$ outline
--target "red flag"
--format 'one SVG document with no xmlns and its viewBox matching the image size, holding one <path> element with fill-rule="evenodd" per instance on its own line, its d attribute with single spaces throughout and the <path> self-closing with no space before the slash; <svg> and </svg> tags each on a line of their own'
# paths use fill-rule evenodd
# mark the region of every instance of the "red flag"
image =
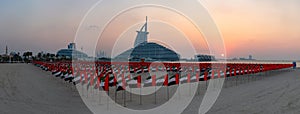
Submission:
<svg viewBox="0 0 300 114">
<path fill-rule="evenodd" d="M 164 82 L 164 86 L 168 86 L 168 74 L 166 74 Z"/>
<path fill-rule="evenodd" d="M 194 72 L 195 68 L 194 70 L 194 66 L 192 66 L 192 72 Z"/>
<path fill-rule="evenodd" d="M 73 77 L 75 73 L 74 72 L 74 68 L 73 67 L 69 68 L 71 69 L 71 73 Z"/>
<path fill-rule="evenodd" d="M 244 68 L 241 68 L 241 75 L 244 75 Z"/>
<path fill-rule="evenodd" d="M 96 86 L 97 84 L 96 89 L 99 88 L 100 84 L 100 77 L 98 75 L 97 79 L 97 83 Z"/>
<path fill-rule="evenodd" d="M 211 79 L 214 79 L 214 70 L 212 70 L 211 75 Z"/>
<path fill-rule="evenodd" d="M 189 72 L 187 75 L 187 83 L 190 83 L 191 79 L 191 76 Z"/>
<path fill-rule="evenodd" d="M 90 82 L 90 86 L 92 86 L 94 83 L 94 77 L 96 77 L 96 74 L 95 74 L 91 76 Z"/>
<path fill-rule="evenodd" d="M 128 79 L 131 80 L 131 76 L 132 75 L 128 74 Z"/>
<path fill-rule="evenodd" d="M 99 74 L 99 70 L 97 66 L 96 68 L 96 74 L 98 77 Z"/>
<path fill-rule="evenodd" d="M 137 88 L 141 88 L 141 76 L 138 76 L 137 79 Z"/>
<path fill-rule="evenodd" d="M 218 70 L 218 78 L 221 78 L 221 70 Z"/>
<path fill-rule="evenodd" d="M 179 84 L 179 74 L 177 72 L 175 75 L 176 84 Z"/>
<path fill-rule="evenodd" d="M 152 78 L 152 86 L 156 86 L 156 75 L 153 75 Z"/>
<path fill-rule="evenodd" d="M 109 75 L 107 74 L 105 78 L 104 90 L 107 91 L 109 91 Z"/>
<path fill-rule="evenodd" d="M 123 89 L 126 89 L 126 82 L 124 74 L 121 75 L 122 79 L 122 85 Z"/>
<path fill-rule="evenodd" d="M 199 80 L 199 73 L 196 73 L 196 82 L 200 81 Z"/>
<path fill-rule="evenodd" d="M 80 81 L 81 83 L 83 79 L 82 75 L 84 74 L 83 71 L 80 71 Z"/>
<path fill-rule="evenodd" d="M 252 68 L 250 67 L 248 67 L 247 74 L 252 74 Z"/>
<path fill-rule="evenodd" d="M 235 77 L 237 72 L 236 71 L 236 67 L 234 70 L 234 75 Z"/>
<path fill-rule="evenodd" d="M 84 71 L 84 75 L 85 83 L 89 82 L 88 81 L 88 75 L 85 69 Z"/>
<path fill-rule="evenodd" d="M 205 71 L 204 76 L 204 81 L 207 81 L 208 73 L 209 72 Z"/>
<path fill-rule="evenodd" d="M 115 72 L 114 75 L 113 82 L 114 80 L 113 85 L 114 86 L 116 86 L 117 82 L 117 74 Z"/>
</svg>

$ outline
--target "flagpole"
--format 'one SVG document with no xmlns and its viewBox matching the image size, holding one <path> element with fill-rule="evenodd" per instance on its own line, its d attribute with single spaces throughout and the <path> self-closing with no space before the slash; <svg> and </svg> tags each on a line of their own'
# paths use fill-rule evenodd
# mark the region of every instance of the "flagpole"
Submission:
<svg viewBox="0 0 300 114">
<path fill-rule="evenodd" d="M 208 71 L 205 71 L 206 75 L 205 73 L 204 79 L 205 77 L 206 88 L 204 89 L 207 89 L 208 84 L 207 79 L 208 81 Z"/>
<path fill-rule="evenodd" d="M 99 104 L 101 104 L 101 96 L 102 98 L 101 94 L 102 95 L 99 87 Z"/>
<path fill-rule="evenodd" d="M 169 100 L 169 85 L 167 85 L 167 100 Z"/>
<path fill-rule="evenodd" d="M 236 87 L 238 84 L 238 76 L 236 75 L 236 67 L 234 72 L 235 72 L 234 74 L 236 78 Z"/>
<path fill-rule="evenodd" d="M 142 105 L 142 90 L 140 86 L 140 105 Z"/>
<path fill-rule="evenodd" d="M 126 89 L 124 89 L 123 92 L 124 98 L 123 96 L 124 100 L 124 107 L 126 107 Z"/>
<path fill-rule="evenodd" d="M 130 102 L 132 102 L 132 88 L 130 88 Z"/>
<path fill-rule="evenodd" d="M 246 68 L 249 70 L 247 70 L 248 82 L 249 84 L 250 80 L 249 69 L 250 68 Z"/>
<path fill-rule="evenodd" d="M 180 80 L 179 80 L 179 84 L 178 84 L 178 96 L 180 101 Z M 180 79 L 180 78 L 179 78 Z"/>
<path fill-rule="evenodd" d="M 109 110 L 109 91 L 108 89 L 107 94 L 108 94 L 107 99 L 107 110 Z"/>
<path fill-rule="evenodd" d="M 89 87 L 88 89 L 87 87 L 87 96 L 86 97 L 88 98 Z M 88 84 L 87 85 L 88 87 Z"/>
<path fill-rule="evenodd" d="M 154 86 L 155 90 L 155 105 L 157 103 L 156 98 L 156 85 Z"/>
<path fill-rule="evenodd" d="M 189 81 L 188 85 L 189 83 L 189 96 L 191 96 L 191 83 Z M 198 81 L 195 82 L 198 83 Z"/>
<path fill-rule="evenodd" d="M 117 102 L 117 89 L 115 85 L 115 102 Z"/>
</svg>

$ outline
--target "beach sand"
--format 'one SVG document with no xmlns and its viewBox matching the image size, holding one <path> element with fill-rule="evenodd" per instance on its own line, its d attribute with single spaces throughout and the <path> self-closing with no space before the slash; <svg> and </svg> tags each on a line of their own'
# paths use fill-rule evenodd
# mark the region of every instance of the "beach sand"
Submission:
<svg viewBox="0 0 300 114">
<path fill-rule="evenodd" d="M 42 114 L 50 114 L 48 113 L 57 114 L 67 113 L 78 114 L 87 114 L 91 113 L 82 101 L 76 89 L 73 87 L 63 83 L 62 80 L 54 77 L 48 72 L 43 71 L 39 69 L 39 68 L 29 64 L 0 64 L 0 113 L 3 114 L 9 113 L 10 114 L 35 114 L 33 113 Z"/>
<path fill-rule="evenodd" d="M 214 105 L 208 113 L 211 114 L 221 113 L 224 114 L 242 114 L 240 113 L 247 114 L 271 114 L 277 113 L 284 114 L 289 113 L 287 114 L 292 114 L 300 113 L 300 69 L 296 69 L 294 70 L 269 72 L 266 74 L 263 73 L 263 79 L 255 81 L 251 81 L 248 83 L 244 83 L 237 86 L 233 86 L 228 88 L 223 89 L 218 99 Z"/>
<path fill-rule="evenodd" d="M 74 86 L 61 80 L 61 79 L 53 76 L 48 72 L 43 71 L 33 65 L 25 64 L 0 64 L 0 68 L 1 72 L 0 77 L 0 100 L 2 101 L 0 104 L 0 113 L 68 113 L 85 113 L 91 113 L 81 100 L 80 95 Z M 207 113 L 210 114 L 234 114 L 247 113 L 251 114 L 256 113 L 300 113 L 300 69 L 291 70 L 287 70 L 275 71 L 250 75 L 239 76 L 238 78 L 234 77 L 226 79 L 221 92 L 215 103 Z M 186 102 L 189 97 L 193 97 L 192 101 L 182 113 L 185 114 L 193 114 L 197 113 L 206 89 L 205 82 L 200 82 L 199 93 L 195 92 L 194 96 L 188 88 L 194 88 L 198 85 L 196 83 L 190 84 L 182 84 L 180 87 L 180 93 L 170 97 L 170 98 L 175 100 L 170 102 L 171 107 L 180 107 L 182 102 Z M 109 105 L 107 105 L 107 98 L 104 91 L 100 92 L 89 88 L 90 92 L 88 95 L 85 91 L 82 96 L 84 101 L 92 100 L 96 104 L 96 108 L 101 111 L 97 113 L 112 113 L 110 114 L 127 113 L 123 109 L 123 91 L 117 92 L 117 101 L 120 105 L 116 107 L 114 101 L 109 101 Z M 139 95 L 132 95 L 132 101 L 130 101 L 130 94 L 126 92 L 126 104 L 127 108 L 135 109 L 139 110 L 143 109 L 147 109 L 161 105 L 168 100 L 166 96 L 166 87 L 162 87 L 160 91 L 157 92 L 157 104 L 154 103 L 154 95 L 142 98 L 142 105 L 139 101 Z M 174 114 L 179 113 L 179 108 L 173 108 L 165 109 L 163 108 L 158 110 L 158 112 L 152 111 L 147 112 L 159 114 L 170 113 Z M 110 99 L 114 99 L 115 93 L 112 86 L 110 93 Z M 171 94 L 175 91 L 177 86 L 173 86 L 168 88 Z M 153 91 L 154 87 L 149 87 L 147 88 L 143 88 L 143 91 Z M 140 89 L 131 89 L 137 93 L 138 93 Z M 80 87 L 76 88 L 80 91 Z"/>
</svg>

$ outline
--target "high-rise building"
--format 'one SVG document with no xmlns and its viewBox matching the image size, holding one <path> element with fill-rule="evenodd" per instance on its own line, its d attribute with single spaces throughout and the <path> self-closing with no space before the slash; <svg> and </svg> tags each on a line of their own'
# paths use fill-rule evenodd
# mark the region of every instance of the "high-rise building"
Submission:
<svg viewBox="0 0 300 114">
<path fill-rule="evenodd" d="M 147 31 L 147 27 L 148 25 L 147 24 L 148 20 L 146 16 L 146 22 L 142 27 L 139 32 L 138 30 L 137 33 L 136 39 L 134 45 L 134 47 L 136 47 L 140 44 L 145 43 L 147 43 L 148 36 L 149 32 Z"/>
<path fill-rule="evenodd" d="M 163 46 L 159 44 L 152 42 L 148 42 L 148 35 L 149 33 L 147 29 L 148 23 L 147 16 L 146 18 L 146 22 L 138 32 L 137 30 L 137 35 L 134 43 L 134 47 L 126 51 L 115 57 L 115 60 L 123 60 L 128 61 L 126 60 L 133 61 L 139 61 L 142 59 L 146 60 L 147 61 L 177 61 L 180 59 L 180 55 L 175 52 L 174 51 Z"/>
</svg>

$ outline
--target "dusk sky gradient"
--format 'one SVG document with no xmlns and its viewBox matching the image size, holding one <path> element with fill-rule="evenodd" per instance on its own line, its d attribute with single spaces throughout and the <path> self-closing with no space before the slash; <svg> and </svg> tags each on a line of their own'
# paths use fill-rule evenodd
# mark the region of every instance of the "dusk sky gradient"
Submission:
<svg viewBox="0 0 300 114">
<path fill-rule="evenodd" d="M 300 60 L 300 2 L 299 0 L 207 0 L 199 0 L 207 8 L 224 39 L 226 49 L 227 57 L 231 58 L 236 57 L 247 57 L 250 53 L 255 58 L 259 59 L 296 60 Z M 0 0 L 0 54 L 4 53 L 5 45 L 8 45 L 9 49 L 22 52 L 29 50 L 35 52 L 45 51 L 55 53 L 60 49 L 65 48 L 69 42 L 73 42 L 78 27 L 85 14 L 91 6 L 97 2 L 97 0 L 29 0 L 24 1 L 10 0 Z M 144 8 L 144 9 L 129 11 L 118 17 L 115 21 L 110 24 L 102 36 L 108 39 L 111 37 L 120 37 L 122 42 L 128 39 L 132 41 L 121 45 L 120 49 L 130 48 L 129 46 L 133 44 L 136 32 L 141 26 L 145 16 L 139 13 L 139 11 L 148 11 L 149 21 L 150 40 L 160 42 L 175 49 L 183 53 L 184 57 L 192 56 L 193 53 L 188 53 L 186 45 L 189 43 L 197 47 L 196 53 L 205 53 L 209 52 L 204 40 L 199 33 L 191 28 L 192 24 L 187 21 L 183 18 L 175 14 L 159 9 Z M 139 23 L 126 29 L 127 31 L 121 31 L 122 26 L 117 26 L 123 23 Z M 119 3 L 118 0 L 114 0 L 107 6 L 107 10 L 113 9 L 114 5 Z M 97 26 L 90 25 L 86 29 L 97 29 Z M 105 50 L 106 45 L 96 46 L 100 49 Z M 162 22 L 169 20 L 172 26 Z M 151 13 L 151 12 L 160 11 L 162 14 Z M 167 19 L 163 16 L 169 17 L 173 17 L 173 20 Z M 189 42 L 182 42 L 187 38 Z M 128 17 L 128 21 L 123 19 Z M 165 32 L 163 36 L 161 32 Z M 171 38 L 172 41 L 168 42 Z M 121 52 L 122 50 L 116 51 Z"/>
</svg>

